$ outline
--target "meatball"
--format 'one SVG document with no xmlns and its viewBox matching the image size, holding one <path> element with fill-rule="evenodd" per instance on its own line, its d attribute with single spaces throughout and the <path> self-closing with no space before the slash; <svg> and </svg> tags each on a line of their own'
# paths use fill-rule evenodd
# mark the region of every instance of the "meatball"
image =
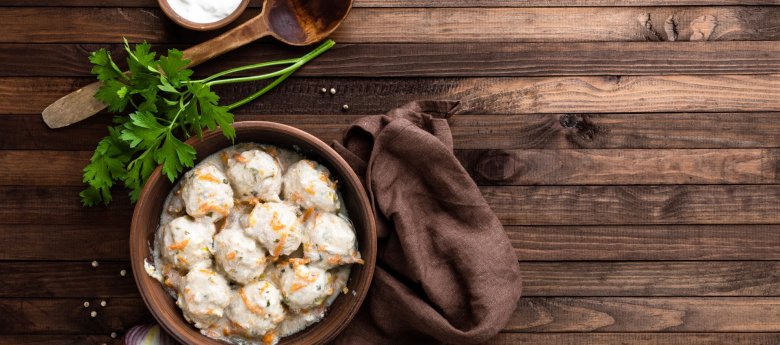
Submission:
<svg viewBox="0 0 780 345">
<path fill-rule="evenodd" d="M 207 328 L 222 317 L 224 314 L 224 310 L 230 303 L 231 290 L 226 279 L 217 273 L 209 265 L 199 265 L 188 273 L 185 277 L 184 285 L 177 300 L 177 304 L 184 312 L 185 318 L 199 328 Z"/>
<path fill-rule="evenodd" d="M 304 229 L 304 253 L 305 257 L 323 267 L 327 269 L 344 264 L 362 263 L 359 253 L 357 249 L 355 232 L 351 224 L 343 218 L 335 214 L 318 212 L 307 222 Z"/>
<path fill-rule="evenodd" d="M 290 309 L 294 311 L 299 311 L 319 306 L 334 292 L 332 287 L 328 286 L 331 278 L 329 273 L 322 269 L 304 264 L 305 259 L 291 259 L 289 267 L 283 270 L 281 277 L 281 286 L 282 292 Z"/>
<path fill-rule="evenodd" d="M 277 258 L 281 255 L 288 255 L 300 247 L 302 239 L 302 231 L 296 208 L 290 205 L 279 203 L 270 202 L 256 205 L 248 217 L 248 226 L 244 229 L 248 236 L 258 240 L 269 252 L 271 256 Z"/>
<path fill-rule="evenodd" d="M 232 183 L 234 189 L 241 200 L 280 201 L 279 197 L 282 186 L 282 175 L 281 168 L 276 158 L 265 152 L 255 149 L 242 152 L 237 152 L 230 154 L 226 160 L 227 175 Z"/>
<path fill-rule="evenodd" d="M 245 284 L 261 275 L 265 269 L 266 263 L 265 250 L 257 245 L 256 241 L 246 236 L 242 230 L 234 228 L 230 228 L 222 231 L 214 237 L 214 241 L 215 251 L 214 255 L 217 262 L 223 269 L 226 275 L 232 280 L 242 284 Z"/>
<path fill-rule="evenodd" d="M 245 285 L 233 294 L 226 312 L 227 316 L 232 322 L 244 335 L 252 337 L 263 335 L 272 330 L 285 318 L 285 310 L 281 301 L 282 296 L 278 288 L 267 281 L 262 280 Z"/>
<path fill-rule="evenodd" d="M 233 205 L 233 191 L 224 173 L 218 168 L 211 164 L 204 164 L 203 166 L 199 166 L 187 173 L 181 190 L 182 195 L 187 213 L 196 218 L 205 216 L 214 221 L 221 219 L 228 215 Z"/>
<path fill-rule="evenodd" d="M 313 208 L 327 212 L 336 212 L 340 209 L 340 204 L 336 189 L 336 183 L 329 178 L 330 174 L 327 168 L 315 162 L 308 160 L 302 160 L 291 165 L 283 177 L 283 193 L 285 199 L 294 203 L 305 209 Z"/>
<path fill-rule="evenodd" d="M 163 258 L 178 268 L 186 271 L 197 264 L 204 262 L 210 262 L 212 251 L 213 238 L 215 231 L 215 227 L 213 223 L 194 219 L 189 216 L 182 216 L 172 220 L 163 229 L 160 252 Z"/>
</svg>

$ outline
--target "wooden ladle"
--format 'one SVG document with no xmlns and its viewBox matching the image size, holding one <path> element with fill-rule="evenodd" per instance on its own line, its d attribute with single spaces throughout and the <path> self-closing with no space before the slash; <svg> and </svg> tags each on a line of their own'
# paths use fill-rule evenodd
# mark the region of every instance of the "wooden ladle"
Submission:
<svg viewBox="0 0 780 345">
<path fill-rule="evenodd" d="M 352 6 L 352 0 L 265 0 L 262 12 L 257 16 L 217 37 L 192 47 L 184 51 L 184 57 L 190 60 L 189 67 L 197 65 L 263 37 L 271 36 L 287 44 L 298 46 L 308 45 L 324 39 L 336 29 L 346 17 Z M 61 98 L 50 105 L 42 112 L 43 121 L 51 128 L 64 127 L 87 118 L 106 108 L 105 104 L 93 97 L 102 84 L 96 81 Z"/>
</svg>

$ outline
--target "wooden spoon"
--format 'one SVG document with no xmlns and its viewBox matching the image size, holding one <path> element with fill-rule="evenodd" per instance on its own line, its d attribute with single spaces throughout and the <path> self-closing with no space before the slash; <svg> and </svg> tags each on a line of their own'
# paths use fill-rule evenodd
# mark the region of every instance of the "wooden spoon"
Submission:
<svg viewBox="0 0 780 345">
<path fill-rule="evenodd" d="M 319 41 L 330 35 L 346 17 L 352 5 L 352 0 L 265 0 L 262 13 L 219 36 L 183 51 L 184 57 L 189 60 L 192 67 L 263 37 L 270 35 L 287 44 L 298 46 L 308 45 Z M 93 97 L 102 84 L 95 82 L 79 89 L 59 99 L 42 111 L 43 121 L 51 128 L 60 128 L 81 121 L 105 109 L 105 104 Z"/>
</svg>

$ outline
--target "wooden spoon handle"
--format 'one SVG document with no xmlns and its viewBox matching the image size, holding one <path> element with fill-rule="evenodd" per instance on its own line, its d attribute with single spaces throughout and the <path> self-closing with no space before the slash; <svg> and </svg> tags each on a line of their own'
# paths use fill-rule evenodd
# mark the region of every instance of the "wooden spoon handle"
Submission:
<svg viewBox="0 0 780 345">
<path fill-rule="evenodd" d="M 262 13 L 261 14 L 217 37 L 190 48 L 184 51 L 184 57 L 191 60 L 189 66 L 194 66 L 242 46 L 255 40 L 270 34 Z M 51 128 L 58 128 L 67 126 L 90 117 L 105 109 L 105 105 L 94 97 L 101 84 L 100 82 L 95 82 L 62 97 L 43 110 L 42 115 L 44 122 Z"/>
<path fill-rule="evenodd" d="M 183 51 L 185 58 L 191 60 L 189 66 L 191 67 L 200 64 L 213 58 L 238 48 L 270 34 L 268 27 L 262 13 L 215 38 L 204 42 Z"/>
</svg>

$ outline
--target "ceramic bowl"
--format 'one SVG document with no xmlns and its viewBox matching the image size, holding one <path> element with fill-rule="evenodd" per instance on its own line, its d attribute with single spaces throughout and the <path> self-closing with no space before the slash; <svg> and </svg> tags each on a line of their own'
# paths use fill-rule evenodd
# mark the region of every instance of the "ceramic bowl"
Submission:
<svg viewBox="0 0 780 345">
<path fill-rule="evenodd" d="M 367 293 L 374 271 L 376 259 L 376 228 L 374 216 L 369 199 L 358 177 L 338 154 L 326 144 L 312 135 L 290 126 L 270 122 L 248 121 L 235 123 L 236 135 L 235 143 L 252 142 L 299 148 L 302 153 L 328 167 L 333 175 L 338 179 L 345 206 L 355 227 L 359 249 L 364 260 L 364 265 L 353 265 L 347 286 L 351 293 L 340 295 L 330 307 L 324 319 L 293 335 L 281 339 L 280 344 L 323 344 L 332 339 L 343 330 L 356 313 Z M 174 300 L 163 288 L 160 283 L 146 274 L 143 261 L 151 258 L 150 247 L 154 243 L 153 238 L 158 227 L 164 201 L 174 185 L 163 175 L 159 166 L 154 171 L 143 189 L 134 211 L 130 234 L 130 257 L 135 280 L 142 297 L 152 314 L 167 332 L 184 344 L 226 344 L 223 342 L 205 337 L 193 326 L 186 321 Z M 197 150 L 197 157 L 201 159 L 233 144 L 218 131 L 210 131 L 203 134 L 201 141 L 194 137 L 187 141 Z"/>
<path fill-rule="evenodd" d="M 243 0 L 236 9 L 228 16 L 218 21 L 207 23 L 199 23 L 188 20 L 173 9 L 167 0 L 158 0 L 158 4 L 165 14 L 166 16 L 179 25 L 192 30 L 205 31 L 213 30 L 224 27 L 234 21 L 244 12 L 250 1 L 251 0 Z"/>
</svg>

